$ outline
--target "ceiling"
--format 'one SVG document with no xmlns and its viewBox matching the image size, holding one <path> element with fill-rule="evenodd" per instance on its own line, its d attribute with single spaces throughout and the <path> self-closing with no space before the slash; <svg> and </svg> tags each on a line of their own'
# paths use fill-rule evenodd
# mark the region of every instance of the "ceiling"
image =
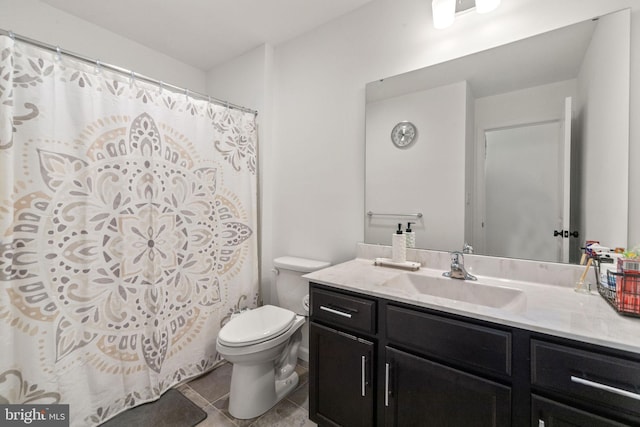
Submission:
<svg viewBox="0 0 640 427">
<path fill-rule="evenodd" d="M 214 67 L 265 43 L 275 45 L 294 38 L 365 4 L 372 0 L 160 0 L 41 0 L 47 4 L 64 11 L 205 71 Z"/>
</svg>

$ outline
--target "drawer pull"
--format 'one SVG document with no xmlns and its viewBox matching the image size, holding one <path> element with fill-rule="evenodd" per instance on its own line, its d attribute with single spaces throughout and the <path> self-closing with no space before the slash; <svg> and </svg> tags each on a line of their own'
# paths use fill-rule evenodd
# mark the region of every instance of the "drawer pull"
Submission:
<svg viewBox="0 0 640 427">
<path fill-rule="evenodd" d="M 361 356 L 361 393 L 362 397 L 365 397 L 366 393 L 365 387 L 366 385 L 366 356 Z"/>
<path fill-rule="evenodd" d="M 623 396 L 631 398 L 636 400 L 640 400 L 640 394 L 635 393 L 625 390 L 613 387 L 603 384 L 584 379 L 579 377 L 571 376 L 571 381 L 577 383 L 587 386 L 607 391 Z"/>
<path fill-rule="evenodd" d="M 326 311 L 330 313 L 334 314 L 348 318 L 351 318 L 352 316 L 351 314 L 328 307 L 320 305 L 320 310 Z"/>
</svg>

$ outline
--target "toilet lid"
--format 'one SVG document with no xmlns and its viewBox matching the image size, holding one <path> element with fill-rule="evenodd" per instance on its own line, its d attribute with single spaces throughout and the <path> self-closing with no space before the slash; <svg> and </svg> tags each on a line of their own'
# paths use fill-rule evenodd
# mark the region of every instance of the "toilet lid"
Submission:
<svg viewBox="0 0 640 427">
<path fill-rule="evenodd" d="M 266 305 L 255 309 L 246 311 L 230 320 L 219 332 L 218 338 L 221 343 L 228 346 L 242 346 L 254 344 L 262 342 L 281 334 L 289 328 L 293 323 L 295 319 L 295 313 L 286 309 L 270 305 Z"/>
</svg>

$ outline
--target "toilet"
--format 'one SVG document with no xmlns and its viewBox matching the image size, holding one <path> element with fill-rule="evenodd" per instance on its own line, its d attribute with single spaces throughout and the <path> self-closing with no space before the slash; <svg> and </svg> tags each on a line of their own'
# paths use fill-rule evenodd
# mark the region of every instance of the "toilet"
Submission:
<svg viewBox="0 0 640 427">
<path fill-rule="evenodd" d="M 308 314 L 308 282 L 301 277 L 307 273 L 330 266 L 325 262 L 287 256 L 274 259 L 274 265 L 276 274 L 275 285 L 280 306 L 266 305 L 234 315 L 229 322 L 221 328 L 216 341 L 216 349 L 223 358 L 233 364 L 229 402 L 229 414 L 238 419 L 248 419 L 257 417 L 271 408 L 298 385 L 299 378 L 295 371 L 302 334 L 301 329 Z"/>
</svg>

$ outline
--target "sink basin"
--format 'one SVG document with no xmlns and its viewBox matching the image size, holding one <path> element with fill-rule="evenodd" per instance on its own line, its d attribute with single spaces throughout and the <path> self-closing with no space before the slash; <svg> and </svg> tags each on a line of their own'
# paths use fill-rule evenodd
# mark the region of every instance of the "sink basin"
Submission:
<svg viewBox="0 0 640 427">
<path fill-rule="evenodd" d="M 385 288 L 414 296 L 424 295 L 472 304 L 501 309 L 518 310 L 524 307 L 525 295 L 521 290 L 509 287 L 486 284 L 481 281 L 470 281 L 410 273 L 404 273 L 389 280 L 381 285 Z"/>
</svg>

